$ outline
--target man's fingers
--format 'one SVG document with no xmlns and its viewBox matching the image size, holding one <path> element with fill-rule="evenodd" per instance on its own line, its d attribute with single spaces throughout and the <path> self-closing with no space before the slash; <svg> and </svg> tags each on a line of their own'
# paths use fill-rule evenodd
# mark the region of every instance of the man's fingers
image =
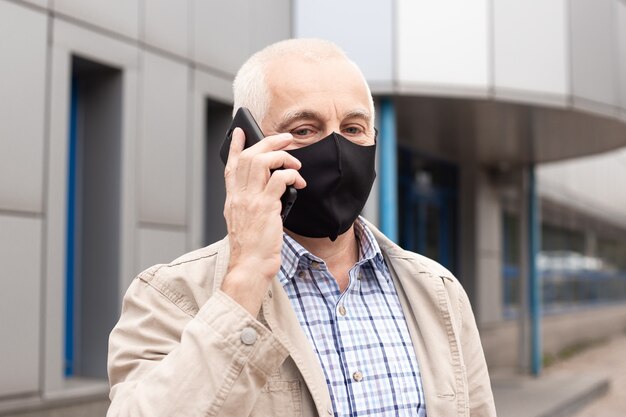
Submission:
<svg viewBox="0 0 626 417">
<path fill-rule="evenodd" d="M 260 153 L 274 151 L 283 149 L 293 142 L 293 138 L 292 134 L 288 133 L 282 133 L 276 135 L 268 136 L 256 144 L 249 148 L 251 153 L 255 154 Z"/>
<path fill-rule="evenodd" d="M 243 150 L 239 156 L 236 173 L 237 182 L 240 188 L 247 188 L 252 163 L 258 155 L 282 149 L 288 146 L 292 142 L 293 138 L 291 134 L 288 133 L 271 136 L 269 136 L 252 146 Z M 267 175 L 263 175 L 263 179 L 267 180 Z"/>
<path fill-rule="evenodd" d="M 226 189 L 229 190 L 234 186 L 235 176 L 240 155 L 243 150 L 245 142 L 245 134 L 241 128 L 235 128 L 233 132 L 229 149 L 229 154 L 224 173 Z"/>
<path fill-rule="evenodd" d="M 281 169 L 273 172 L 266 186 L 265 191 L 273 197 L 276 198 L 280 198 L 285 191 L 288 185 L 293 185 L 297 190 L 306 187 L 306 182 L 296 169 Z"/>
<path fill-rule="evenodd" d="M 287 169 L 293 169 L 297 170 L 301 168 L 301 164 L 299 160 L 285 151 L 275 151 L 271 152 L 259 154 L 254 156 L 250 164 L 249 175 L 247 183 L 247 187 L 252 190 L 256 190 L 260 191 L 264 189 L 270 176 L 270 170 Z"/>
</svg>

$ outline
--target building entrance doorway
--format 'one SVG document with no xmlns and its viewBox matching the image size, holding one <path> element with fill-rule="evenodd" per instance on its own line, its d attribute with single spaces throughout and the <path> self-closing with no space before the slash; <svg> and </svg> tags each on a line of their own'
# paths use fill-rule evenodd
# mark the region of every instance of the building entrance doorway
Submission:
<svg viewBox="0 0 626 417">
<path fill-rule="evenodd" d="M 399 154 L 399 203 L 400 243 L 405 248 L 433 259 L 440 263 L 452 272 L 456 274 L 457 264 L 457 230 L 458 168 L 450 163 L 426 157 L 406 148 L 401 148 Z"/>
</svg>

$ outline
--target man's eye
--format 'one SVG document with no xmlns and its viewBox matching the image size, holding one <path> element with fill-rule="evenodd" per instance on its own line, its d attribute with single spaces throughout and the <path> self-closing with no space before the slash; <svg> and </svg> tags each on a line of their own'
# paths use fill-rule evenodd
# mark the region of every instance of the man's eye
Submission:
<svg viewBox="0 0 626 417">
<path fill-rule="evenodd" d="M 353 127 L 347 127 L 345 130 L 346 133 L 353 135 L 361 134 L 362 132 L 362 130 L 360 128 L 352 126 Z"/>
<path fill-rule="evenodd" d="M 301 128 L 293 131 L 292 132 L 293 135 L 296 136 L 307 136 L 311 134 L 312 132 L 312 130 L 307 128 Z"/>
</svg>

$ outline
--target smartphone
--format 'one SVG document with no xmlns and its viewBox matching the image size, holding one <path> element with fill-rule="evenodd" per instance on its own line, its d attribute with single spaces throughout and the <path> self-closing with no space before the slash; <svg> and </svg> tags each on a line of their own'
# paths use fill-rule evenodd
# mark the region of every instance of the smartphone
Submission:
<svg viewBox="0 0 626 417">
<path fill-rule="evenodd" d="M 220 157 L 225 165 L 227 161 L 233 132 L 236 127 L 241 128 L 245 135 L 245 142 L 244 149 L 249 147 L 261 141 L 265 136 L 259 127 L 249 110 L 245 107 L 241 107 L 237 111 L 223 141 L 220 151 Z M 284 222 L 297 197 L 297 190 L 290 184 L 281 198 L 282 207 L 281 212 L 281 219 Z"/>
</svg>

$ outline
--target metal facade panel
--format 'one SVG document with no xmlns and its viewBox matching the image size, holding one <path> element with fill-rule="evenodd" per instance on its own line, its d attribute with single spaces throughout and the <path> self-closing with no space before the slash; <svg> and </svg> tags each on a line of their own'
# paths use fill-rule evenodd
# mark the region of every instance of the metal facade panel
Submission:
<svg viewBox="0 0 626 417">
<path fill-rule="evenodd" d="M 614 0 L 597 0 L 593 1 L 581 0 L 572 0 L 570 4 L 571 16 L 571 56 L 572 88 L 574 97 L 584 100 L 590 106 L 596 105 L 600 110 L 604 107 L 617 105 L 618 96 L 616 66 L 616 39 L 614 39 Z"/>
<path fill-rule="evenodd" d="M 213 0 L 194 0 L 193 9 L 194 20 L 193 25 L 194 34 L 193 39 L 195 60 L 211 68 L 233 75 L 248 56 L 250 52 L 250 22 L 253 17 L 249 12 L 250 8 L 248 0 L 235 0 L 224 2 Z"/>
<path fill-rule="evenodd" d="M 50 5 L 50 0 L 20 0 L 23 1 L 25 3 L 27 3 L 38 6 L 44 8 L 48 8 Z"/>
<path fill-rule="evenodd" d="M 624 117 L 624 122 L 626 122 L 626 3 L 618 1 L 616 3 L 617 11 L 616 15 L 617 23 L 616 33 L 618 45 L 617 53 L 618 57 L 619 85 L 620 97 L 619 104 L 622 110 L 622 113 Z"/>
<path fill-rule="evenodd" d="M 372 88 L 379 86 L 391 86 L 393 78 L 393 3 L 373 0 L 349 0 L 340 2 L 329 0 L 316 1 L 296 0 L 294 4 L 294 36 L 299 38 L 314 37 L 331 40 L 343 48 L 349 57 L 358 64 Z"/>
<path fill-rule="evenodd" d="M 193 6 L 194 14 L 193 31 L 194 59 L 204 65 L 232 76 L 249 56 L 266 45 L 290 36 L 291 21 L 290 8 L 290 1 L 284 0 L 272 0 L 260 2 L 254 2 L 243 0 L 232 0 L 228 2 L 222 2 L 215 0 L 195 0 Z"/>
<path fill-rule="evenodd" d="M 395 17 L 397 38 L 396 43 L 396 60 L 398 83 L 402 90 L 457 93 L 472 95 L 486 94 L 490 82 L 489 53 L 489 29 L 490 25 L 488 0 L 456 0 L 426 1 L 398 0 Z"/>
<path fill-rule="evenodd" d="M 45 14 L 11 2 L 0 1 L 0 52 L 2 62 L 0 69 L 0 158 L 0 209 L 38 213 L 42 211 L 42 197 L 46 78 L 46 60 L 47 18 Z"/>
<path fill-rule="evenodd" d="M 109 0 L 105 1 L 97 0 L 54 0 L 53 5 L 55 11 L 99 27 L 103 28 L 108 31 L 112 31 L 133 39 L 138 39 L 139 31 L 139 6 L 140 0 Z"/>
<path fill-rule="evenodd" d="M 187 138 L 189 83 L 189 68 L 185 65 L 149 52 L 144 52 L 140 109 L 139 176 L 139 221 L 179 225 L 186 224 L 187 155 L 188 143 Z"/>
<path fill-rule="evenodd" d="M 0 368 L 3 374 L 11 378 L 0 378 L 0 396 L 23 394 L 37 392 L 39 387 L 40 313 L 41 251 L 42 219 L 0 215 L 0 228 L 3 236 L 10 236 L 10 239 L 0 239 L 0 262 L 3 268 L 2 275 L 2 283 L 3 289 L 0 293 L 0 332 L 3 336 L 0 346 Z"/>
<path fill-rule="evenodd" d="M 568 12 L 566 0 L 559 0 L 547 2 L 542 0 L 529 0 L 522 2 L 514 0 L 502 0 L 494 2 L 494 78 L 496 90 L 516 90 L 548 95 L 553 95 L 565 98 L 569 93 Z"/>
<path fill-rule="evenodd" d="M 138 255 L 138 270 L 143 270 L 153 265 L 160 263 L 168 263 L 185 253 L 186 249 L 185 243 L 186 239 L 186 235 L 185 231 L 148 228 L 141 227 L 138 233 L 139 237 L 138 242 L 139 246 Z"/>
<path fill-rule="evenodd" d="M 256 52 L 266 46 L 281 40 L 290 38 L 292 33 L 291 29 L 292 25 L 291 0 L 266 0 L 264 1 L 255 1 L 249 2 L 249 13 L 251 17 L 249 21 L 249 43 L 250 47 L 249 54 Z"/>
<path fill-rule="evenodd" d="M 188 57 L 191 32 L 189 8 L 190 8 L 190 0 L 150 0 L 144 2 L 144 13 L 143 38 L 146 43 L 159 48 L 183 57 Z"/>
</svg>

